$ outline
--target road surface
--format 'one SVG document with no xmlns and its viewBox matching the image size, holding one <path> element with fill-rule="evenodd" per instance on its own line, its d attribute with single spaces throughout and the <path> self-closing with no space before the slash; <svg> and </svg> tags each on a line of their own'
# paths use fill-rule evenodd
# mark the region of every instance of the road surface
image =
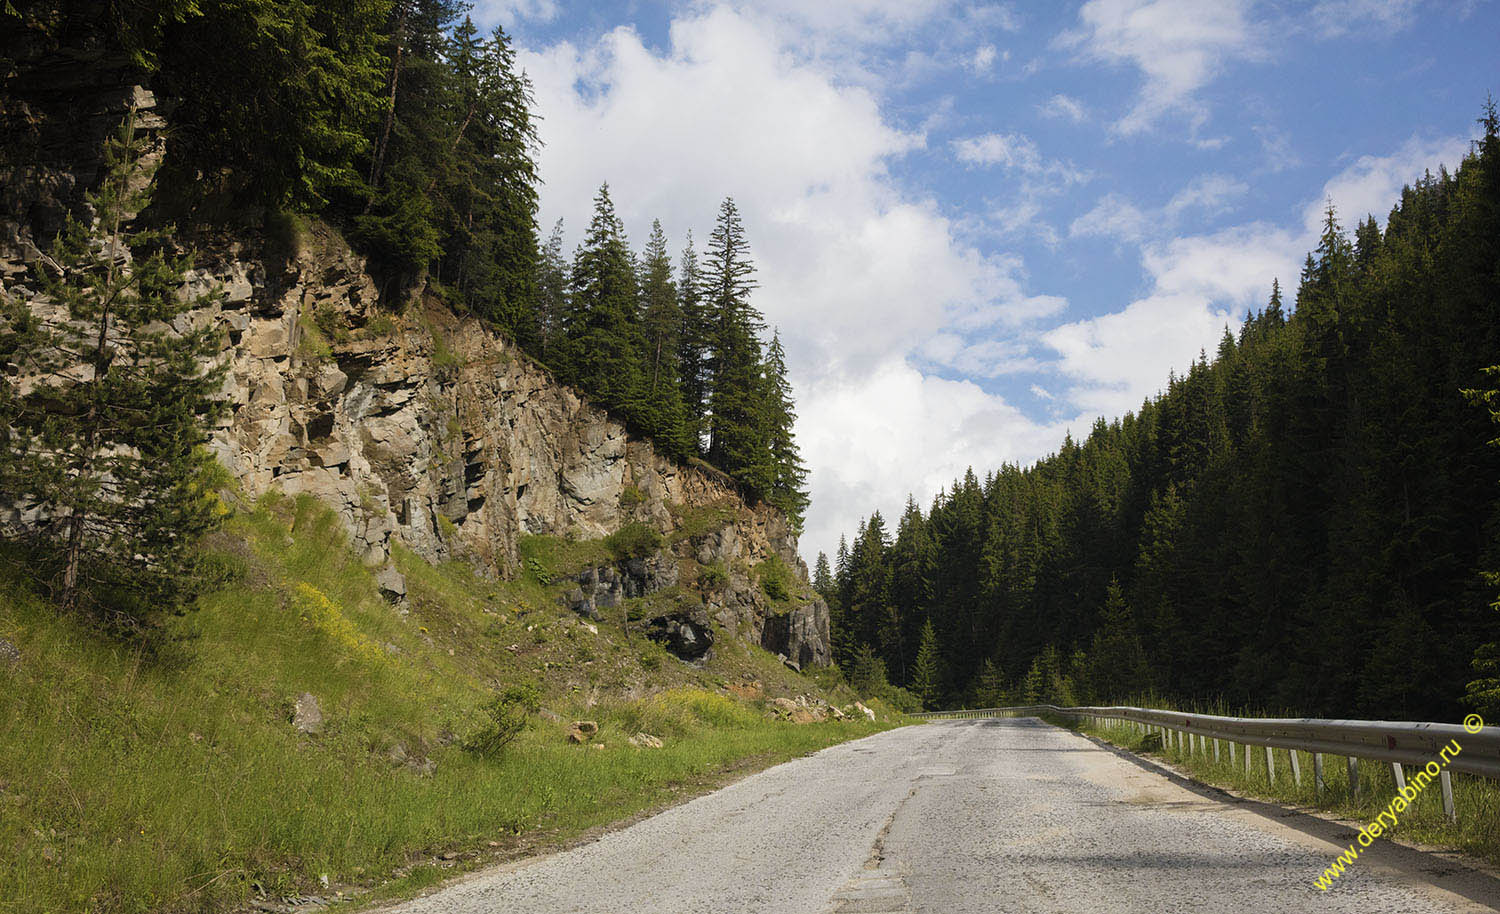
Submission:
<svg viewBox="0 0 1500 914">
<path fill-rule="evenodd" d="M 1328 893 L 1312 884 L 1352 834 L 1345 826 L 1196 788 L 1079 736 L 1030 719 L 937 722 L 890 731 L 778 766 L 572 850 L 487 871 L 390 910 L 402 914 L 626 914 L 838 914 L 842 912 L 931 912 L 938 913 L 1067 912 L 1345 912 L 1361 914 L 1492 911 L 1500 900 L 1500 880 L 1439 857 L 1378 841 Z"/>
</svg>

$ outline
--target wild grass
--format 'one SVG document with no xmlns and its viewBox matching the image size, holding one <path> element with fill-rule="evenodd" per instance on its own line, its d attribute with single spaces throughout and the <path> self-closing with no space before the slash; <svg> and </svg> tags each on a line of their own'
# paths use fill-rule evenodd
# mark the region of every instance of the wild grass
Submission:
<svg viewBox="0 0 1500 914">
<path fill-rule="evenodd" d="M 1310 753 L 1297 751 L 1300 779 L 1294 778 L 1290 749 L 1272 749 L 1274 782 L 1268 772 L 1265 747 L 1234 746 L 1232 757 L 1229 743 L 1221 740 L 1216 758 L 1212 739 L 1189 750 L 1186 739 L 1180 749 L 1173 738 L 1157 749 L 1142 741 L 1144 736 L 1123 722 L 1087 723 L 1053 720 L 1141 754 L 1159 758 L 1190 774 L 1194 779 L 1244 795 L 1328 813 L 1363 824 L 1373 820 L 1398 794 L 1392 765 L 1368 760 L 1358 760 L 1358 793 L 1351 792 L 1346 757 L 1324 755 L 1325 789 L 1320 793 L 1314 784 L 1314 760 Z M 1500 785 L 1493 780 L 1454 772 L 1452 776 L 1457 822 L 1449 822 L 1443 810 L 1440 787 L 1435 779 L 1400 817 L 1400 824 L 1389 832 L 1411 841 L 1467 852 L 1500 864 Z M 1406 774 L 1409 784 L 1415 769 L 1407 765 Z M 1202 713 L 1230 713 L 1221 708 Z M 1246 752 L 1250 752 L 1250 765 L 1246 766 Z"/>
<path fill-rule="evenodd" d="M 383 601 L 369 571 L 348 548 L 335 516 L 309 499 L 272 498 L 234 516 L 215 546 L 235 580 L 172 625 L 154 650 L 105 639 L 34 595 L 21 568 L 0 567 L 0 636 L 19 647 L 20 664 L 0 664 L 0 912 L 214 912 L 259 896 L 363 891 L 397 875 L 392 893 L 417 889 L 448 872 L 437 854 L 525 837 L 529 846 L 543 848 L 712 782 L 726 767 L 774 763 L 886 727 L 863 722 L 792 725 L 773 721 L 759 704 L 719 694 L 728 682 L 755 679 L 769 692 L 818 691 L 757 649 L 724 639 L 721 657 L 701 668 L 684 665 L 650 642 L 607 629 L 592 633 L 556 603 L 557 590 L 526 574 L 513 583 L 490 579 L 461 564 L 434 566 L 398 550 L 412 601 L 407 615 Z M 494 720 L 485 711 L 507 687 L 534 684 L 553 719 L 536 714 L 494 758 L 464 748 Z M 325 722 L 317 734 L 302 734 L 291 725 L 294 703 L 303 692 L 317 697 Z M 596 748 L 566 742 L 571 719 L 597 720 Z M 641 730 L 664 739 L 662 749 L 636 750 L 627 740 Z M 532 542 L 530 552 L 562 563 L 554 544 Z"/>
</svg>

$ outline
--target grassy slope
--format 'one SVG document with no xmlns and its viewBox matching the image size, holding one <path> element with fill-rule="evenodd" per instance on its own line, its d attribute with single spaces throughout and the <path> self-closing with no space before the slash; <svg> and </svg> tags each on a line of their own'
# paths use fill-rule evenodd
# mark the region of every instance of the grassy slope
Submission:
<svg viewBox="0 0 1500 914">
<path fill-rule="evenodd" d="M 1237 794 L 1326 811 L 1361 824 L 1368 823 L 1392 801 L 1398 791 L 1390 764 L 1359 761 L 1360 795 L 1351 797 L 1345 758 L 1325 755 L 1326 790 L 1320 798 L 1313 784 L 1313 761 L 1310 753 L 1300 752 L 1301 781 L 1294 783 L 1288 750 L 1274 749 L 1276 778 L 1274 785 L 1268 778 L 1264 748 L 1254 747 L 1249 773 L 1245 770 L 1243 746 L 1237 747 L 1235 762 L 1231 763 L 1227 744 L 1221 744 L 1219 760 L 1214 760 L 1211 743 L 1207 752 L 1188 753 L 1169 743 L 1157 750 L 1142 750 L 1142 737 L 1123 725 L 1096 726 L 1055 718 L 1051 723 L 1080 730 L 1141 754 L 1165 760 L 1198 781 L 1231 790 Z M 1401 816 L 1399 825 L 1391 833 L 1401 838 L 1473 854 L 1493 864 L 1500 864 L 1500 787 L 1492 780 L 1455 773 L 1453 777 L 1457 823 L 1450 823 L 1443 813 L 1440 790 L 1435 780 Z M 1229 713 L 1221 709 L 1206 713 Z M 1408 767 L 1408 780 L 1414 770 Z"/>
<path fill-rule="evenodd" d="M 347 548 L 334 516 L 310 500 L 269 499 L 233 517 L 214 549 L 237 572 L 236 583 L 203 599 L 200 610 L 172 622 L 168 646 L 152 655 L 98 638 L 34 598 L 17 570 L 0 571 L 0 635 L 20 647 L 22 663 L 0 667 L 0 911 L 217 911 L 258 894 L 351 893 L 399 875 L 397 892 L 440 879 L 439 853 L 487 848 L 546 847 L 659 803 L 731 766 L 770 764 L 879 729 L 865 722 L 795 725 L 773 721 L 762 708 L 766 697 L 819 692 L 816 682 L 789 672 L 763 651 L 725 640 L 702 668 L 685 665 L 623 626 L 632 605 L 619 607 L 592 632 L 555 601 L 559 587 L 540 582 L 597 553 L 597 544 L 528 541 L 534 571 L 509 584 L 477 577 L 463 564 L 433 567 L 408 554 L 396 556 L 409 581 L 411 611 L 404 616 L 381 600 L 372 578 Z M 463 751 L 461 739 L 478 725 L 477 706 L 508 682 L 537 681 L 558 720 L 538 719 L 498 762 Z M 290 725 L 294 701 L 303 691 L 317 695 L 327 724 L 319 735 L 303 736 Z M 567 744 L 565 728 L 576 717 L 599 721 L 601 750 Z M 665 739 L 661 750 L 636 750 L 625 741 L 640 730 Z"/>
</svg>

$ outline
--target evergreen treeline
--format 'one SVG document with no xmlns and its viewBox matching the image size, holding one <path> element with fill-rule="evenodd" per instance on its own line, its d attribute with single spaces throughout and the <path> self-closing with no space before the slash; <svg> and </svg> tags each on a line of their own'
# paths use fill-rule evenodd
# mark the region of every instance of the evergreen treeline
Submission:
<svg viewBox="0 0 1500 914">
<path fill-rule="evenodd" d="M 101 34 L 131 56 L 149 85 L 171 105 L 171 124 L 155 209 L 182 222 L 214 222 L 217 214 L 255 210 L 317 213 L 340 225 L 373 265 L 393 306 L 422 289 L 494 324 L 558 374 L 678 458 L 703 457 L 733 477 L 748 496 L 782 508 L 798 526 L 806 503 L 805 474 L 792 433 L 794 413 L 780 341 L 762 344 L 763 319 L 750 302 L 754 271 L 738 212 L 725 200 L 702 261 L 690 244 L 676 273 L 658 224 L 641 259 L 631 252 L 607 190 L 601 189 L 585 241 L 568 261 L 558 232 L 542 245 L 537 234 L 537 141 L 531 87 L 502 28 L 482 35 L 461 0 L 176 0 L 74 4 L 48 0 L 14 0 L 0 7 L 0 24 L 17 23 L 60 44 L 90 44 Z"/>
<path fill-rule="evenodd" d="M 1483 370 L 1500 359 L 1500 150 L 1494 106 L 1488 106 L 1481 140 L 1454 175 L 1442 170 L 1405 189 L 1383 232 L 1370 217 L 1348 238 L 1329 209 L 1318 249 L 1308 256 L 1290 317 L 1277 286 L 1266 309 L 1253 315 L 1138 412 L 1095 428 L 1029 469 L 1007 464 L 981 480 L 971 470 L 923 511 L 910 501 L 892 531 L 877 512 L 840 549 L 833 565 L 820 556 L 815 579 L 834 606 L 836 658 L 847 667 L 872 648 L 893 679 L 934 702 L 988 704 L 1000 700 L 1116 701 L 1145 693 L 1331 716 L 1442 719 L 1458 714 L 1471 679 L 1473 702 L 1494 694 L 1494 660 L 1497 622 L 1488 572 L 1499 568 L 1500 458 L 1483 395 L 1463 392 L 1494 387 Z"/>
</svg>

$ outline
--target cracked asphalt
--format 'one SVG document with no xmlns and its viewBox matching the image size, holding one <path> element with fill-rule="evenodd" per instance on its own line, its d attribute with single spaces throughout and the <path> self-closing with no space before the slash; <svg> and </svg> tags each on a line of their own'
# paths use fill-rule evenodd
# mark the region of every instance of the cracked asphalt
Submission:
<svg viewBox="0 0 1500 914">
<path fill-rule="evenodd" d="M 648 912 L 652 914 L 836 914 L 840 912 L 1058 912 L 1317 912 L 1379 914 L 1500 910 L 1500 881 L 1453 858 L 1378 841 L 1328 893 L 1312 883 L 1353 834 L 1346 825 L 1198 788 L 1075 734 L 1029 719 L 934 722 L 900 729 L 844 744 L 765 771 L 569 851 L 481 872 L 387 911 L 391 914 L 548 914 Z"/>
</svg>

